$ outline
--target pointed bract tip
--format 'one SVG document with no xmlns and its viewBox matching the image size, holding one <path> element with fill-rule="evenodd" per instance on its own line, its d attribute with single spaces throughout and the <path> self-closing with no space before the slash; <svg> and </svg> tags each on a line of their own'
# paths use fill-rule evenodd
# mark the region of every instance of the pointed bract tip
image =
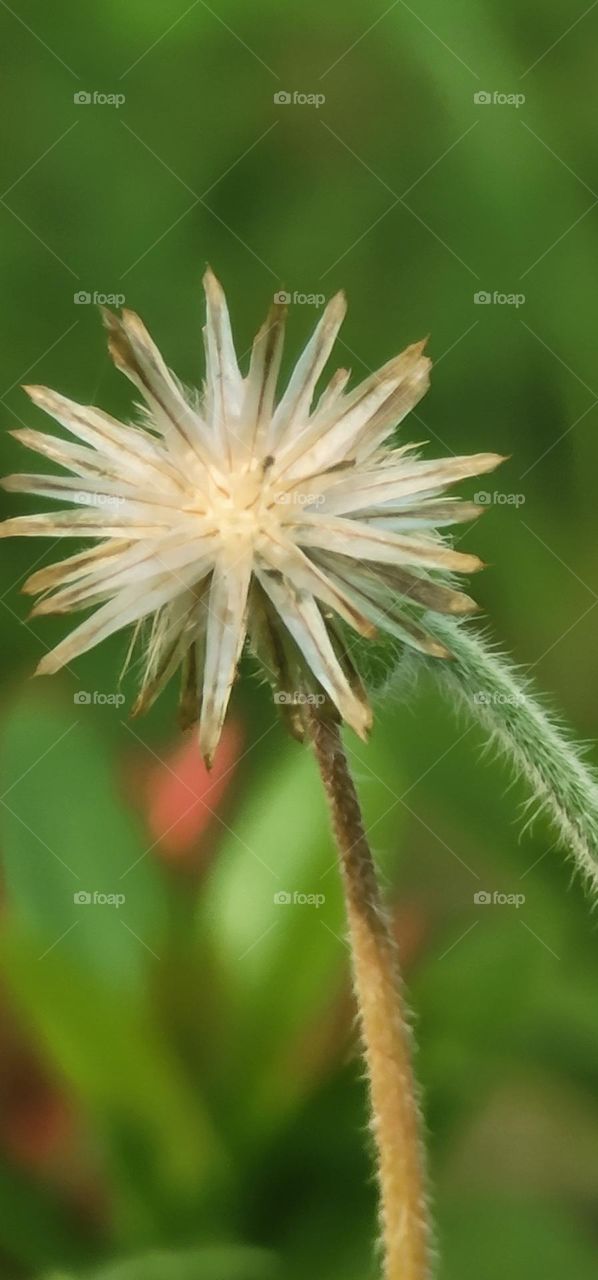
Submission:
<svg viewBox="0 0 598 1280">
<path fill-rule="evenodd" d="M 279 328 L 285 324 L 288 311 L 288 305 L 284 300 L 280 300 L 279 294 L 275 296 L 270 305 L 267 315 L 256 336 L 263 339 L 272 329 Z"/>
<path fill-rule="evenodd" d="M 52 599 L 49 598 L 38 601 L 31 610 L 28 616 L 28 620 L 30 620 L 43 615 L 48 615 L 54 612 Z M 21 590 L 25 591 L 25 587 Z"/>
<path fill-rule="evenodd" d="M 476 573 L 487 566 L 480 558 L 473 554 L 458 552 L 452 552 L 450 548 L 447 549 L 446 563 L 448 568 L 457 570 L 459 574 L 469 574 Z"/>
<path fill-rule="evenodd" d="M 326 305 L 325 314 L 329 319 L 343 318 L 346 313 L 348 304 L 345 291 L 341 289 L 334 294 Z"/>
<path fill-rule="evenodd" d="M 365 743 L 368 742 L 372 727 L 373 720 L 371 716 L 358 725 L 353 725 L 358 737 Z"/>
<path fill-rule="evenodd" d="M 44 396 L 48 393 L 48 389 L 38 384 L 22 384 L 22 389 L 35 404 L 43 400 Z"/>
<path fill-rule="evenodd" d="M 354 697 L 352 708 L 346 706 L 344 715 L 341 712 L 341 717 L 353 730 L 362 741 L 367 742 L 373 725 L 373 711 L 368 701 L 361 698 Z"/>
<path fill-rule="evenodd" d="M 208 300 L 218 300 L 222 298 L 224 292 L 220 282 L 208 264 L 203 276 L 202 281 L 205 293 Z"/>
<path fill-rule="evenodd" d="M 104 305 L 99 305 L 99 310 L 103 325 L 109 332 L 119 325 L 119 318 L 116 313 Z"/>
<path fill-rule="evenodd" d="M 462 593 L 452 604 L 450 609 L 450 613 L 455 616 L 468 616 L 478 614 L 482 612 L 481 606 L 472 598 Z"/>
<path fill-rule="evenodd" d="M 391 381 L 400 375 L 402 382 L 407 380 L 423 373 L 428 375 L 432 365 L 431 359 L 423 355 L 424 341 L 412 344 L 390 360 L 377 371 L 374 375 L 379 382 Z"/>
<path fill-rule="evenodd" d="M 40 676 L 54 674 L 59 669 L 55 664 L 52 652 L 50 652 L 43 657 L 38 664 L 33 674 L 35 677 Z"/>
<path fill-rule="evenodd" d="M 478 466 L 475 473 L 478 475 L 492 471 L 504 462 L 509 460 L 510 455 L 507 456 L 489 452 L 477 455 L 474 455 L 474 460 L 478 461 Z"/>
<path fill-rule="evenodd" d="M 431 640 L 427 648 L 427 652 L 430 656 L 444 660 L 449 659 L 453 656 L 448 649 L 440 642 L 433 640 Z"/>
</svg>

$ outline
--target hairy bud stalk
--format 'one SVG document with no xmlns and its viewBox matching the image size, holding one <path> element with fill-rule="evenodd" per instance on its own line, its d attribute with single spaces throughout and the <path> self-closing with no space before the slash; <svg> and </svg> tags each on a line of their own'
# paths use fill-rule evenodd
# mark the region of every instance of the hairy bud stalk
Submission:
<svg viewBox="0 0 598 1280">
<path fill-rule="evenodd" d="M 371 1126 L 376 1149 L 385 1280 L 424 1280 L 429 1274 L 429 1231 L 426 1212 L 420 1121 L 411 1063 L 411 1037 L 405 1016 L 396 947 L 382 903 L 372 856 L 364 829 L 358 800 L 337 726 L 321 720 L 312 712 L 309 728 L 329 804 L 340 858 L 347 906 L 355 988 L 368 1077 L 371 1107 Z"/>
<path fill-rule="evenodd" d="M 491 652 L 480 636 L 452 621 L 435 618 L 434 630 L 455 656 L 453 661 L 432 666 L 445 693 L 478 719 L 519 774 L 524 777 L 532 792 L 532 799 L 551 819 L 561 843 L 571 854 L 587 888 L 593 893 L 598 893 L 598 785 L 595 773 L 584 762 L 580 748 L 570 741 L 553 717 L 544 710 L 530 694 L 527 682 L 518 675 L 512 663 Z"/>
</svg>

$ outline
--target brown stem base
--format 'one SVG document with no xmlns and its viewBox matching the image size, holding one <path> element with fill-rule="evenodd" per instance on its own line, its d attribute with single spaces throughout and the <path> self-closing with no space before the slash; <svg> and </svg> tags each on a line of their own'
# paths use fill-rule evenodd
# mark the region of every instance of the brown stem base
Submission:
<svg viewBox="0 0 598 1280">
<path fill-rule="evenodd" d="M 359 803 L 337 726 L 313 716 L 309 728 L 328 800 L 340 856 L 348 913 L 355 987 L 368 1076 L 371 1107 L 371 1126 L 376 1149 L 385 1280 L 424 1280 L 429 1276 L 430 1238 L 426 1208 L 419 1112 L 411 1063 L 411 1036 L 405 1017 L 397 951 L 383 906 L 371 852 L 364 830 Z"/>
</svg>

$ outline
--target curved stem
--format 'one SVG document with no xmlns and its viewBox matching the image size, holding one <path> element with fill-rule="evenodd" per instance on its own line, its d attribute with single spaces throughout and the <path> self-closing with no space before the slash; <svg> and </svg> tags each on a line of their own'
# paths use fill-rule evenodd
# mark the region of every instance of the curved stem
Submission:
<svg viewBox="0 0 598 1280">
<path fill-rule="evenodd" d="M 374 864 L 365 832 L 355 787 L 349 769 L 338 727 L 311 714 L 310 733 L 328 800 L 340 857 L 348 915 L 355 987 L 368 1077 L 371 1108 L 371 1127 L 376 1147 L 385 1280 L 422 1280 L 429 1275 L 430 1233 L 427 1221 L 419 1111 L 415 1091 L 411 1060 L 411 1037 L 405 1016 L 397 950 L 381 900 Z"/>
<path fill-rule="evenodd" d="M 543 809 L 551 819 L 563 848 L 570 852 L 594 901 L 598 890 L 598 782 L 595 770 L 584 760 L 584 750 L 576 745 L 554 715 L 544 709 L 533 696 L 529 681 L 520 675 L 510 660 L 492 651 L 482 636 L 452 619 L 435 617 L 430 625 L 454 655 L 452 661 L 433 664 L 432 670 L 446 692 L 479 720 L 492 739 L 527 783 L 538 810 Z"/>
</svg>

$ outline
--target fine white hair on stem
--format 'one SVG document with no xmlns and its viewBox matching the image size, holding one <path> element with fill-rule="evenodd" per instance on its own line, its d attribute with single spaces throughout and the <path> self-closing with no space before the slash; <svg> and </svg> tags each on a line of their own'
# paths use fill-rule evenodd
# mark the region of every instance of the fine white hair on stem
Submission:
<svg viewBox="0 0 598 1280">
<path fill-rule="evenodd" d="M 534 814 L 542 810 L 550 819 L 560 842 L 570 854 L 592 898 L 598 899 L 598 776 L 583 758 L 585 748 L 574 743 L 554 713 L 546 711 L 532 694 L 529 681 L 522 677 L 509 659 L 492 651 L 487 641 L 477 633 L 453 620 L 435 618 L 431 627 L 454 655 L 452 662 L 431 664 L 444 692 L 471 716 L 478 720 L 493 742 L 531 789 L 529 805 Z"/>
<path fill-rule="evenodd" d="M 355 994 L 358 1008 L 371 1113 L 370 1126 L 375 1148 L 380 1198 L 381 1251 L 383 1280 L 429 1280 L 431 1272 L 432 1239 L 418 1092 L 412 1068 L 412 1036 L 409 1018 L 405 1009 L 396 942 L 382 900 L 374 859 L 365 831 L 354 782 L 350 772 L 338 725 L 325 721 L 313 710 L 306 718 L 329 806 L 338 852 L 346 900 Z"/>
</svg>

